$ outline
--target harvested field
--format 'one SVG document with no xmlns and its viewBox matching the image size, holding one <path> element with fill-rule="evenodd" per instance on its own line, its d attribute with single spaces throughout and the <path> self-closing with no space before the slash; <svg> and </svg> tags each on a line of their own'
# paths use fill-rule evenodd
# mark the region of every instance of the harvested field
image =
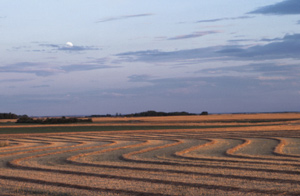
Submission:
<svg viewBox="0 0 300 196">
<path fill-rule="evenodd" d="M 122 127 L 116 131 L 112 130 L 83 132 L 88 125 L 81 126 L 83 130 L 74 132 L 46 132 L 47 125 L 40 126 L 41 131 L 37 133 L 1 134 L 0 141 L 8 144 L 0 148 L 0 195 L 102 195 L 239 195 L 300 195 L 300 114 L 253 114 L 249 115 L 218 115 L 182 117 L 119 118 L 98 118 L 90 126 L 101 127 L 101 124 Z M 22 129 L 21 125 L 0 125 L 0 129 L 7 131 L 8 127 Z M 142 130 L 130 130 L 129 127 L 140 127 L 141 123 L 149 128 Z M 159 129 L 152 125 L 175 126 L 167 129 Z M 222 126 L 228 123 L 235 126 Z M 76 125 L 65 126 L 70 129 Z M 207 126 L 201 127 L 202 123 Z"/>
</svg>

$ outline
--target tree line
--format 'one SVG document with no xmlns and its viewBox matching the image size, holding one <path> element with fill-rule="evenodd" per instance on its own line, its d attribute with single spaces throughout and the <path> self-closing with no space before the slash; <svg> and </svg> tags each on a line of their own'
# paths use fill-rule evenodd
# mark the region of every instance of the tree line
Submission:
<svg viewBox="0 0 300 196">
<path fill-rule="evenodd" d="M 196 115 L 198 114 L 185 112 L 184 111 L 182 112 L 158 112 L 153 110 L 149 110 L 149 111 L 137 113 L 129 114 L 123 116 L 128 117 L 139 117 L 156 116 L 183 116 Z M 208 112 L 205 111 L 200 114 L 201 115 L 208 115 Z"/>
<path fill-rule="evenodd" d="M 179 112 L 159 112 L 152 110 L 148 110 L 150 111 L 140 112 L 141 113 L 124 114 L 116 113 L 116 115 L 107 114 L 105 115 L 97 115 L 85 116 L 90 118 L 97 117 L 139 117 L 156 116 L 181 116 L 198 115 L 208 115 L 208 112 L 206 111 L 204 111 L 199 114 L 184 112 L 185 111 Z"/>
<path fill-rule="evenodd" d="M 27 116 L 28 115 L 23 115 L 15 122 L 18 123 L 29 123 L 46 124 L 58 124 L 73 123 L 90 122 L 92 122 L 92 119 L 90 118 L 81 119 L 72 117 L 68 118 L 64 117 L 58 118 L 44 118 L 46 119 L 39 118 L 35 119 Z"/>
<path fill-rule="evenodd" d="M 0 113 L 0 119 L 17 119 L 19 116 L 13 113 Z"/>
</svg>

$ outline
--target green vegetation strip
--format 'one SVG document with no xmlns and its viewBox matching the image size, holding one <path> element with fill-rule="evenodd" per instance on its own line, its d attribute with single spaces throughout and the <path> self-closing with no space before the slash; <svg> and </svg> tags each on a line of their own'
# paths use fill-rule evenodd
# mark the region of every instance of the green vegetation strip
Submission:
<svg viewBox="0 0 300 196">
<path fill-rule="evenodd" d="M 144 130 L 160 130 L 181 129 L 200 129 L 215 128 L 246 127 L 250 127 L 250 125 L 221 125 L 223 126 L 54 126 L 56 127 L 51 126 L 47 127 L 48 126 L 42 127 L 21 127 L 1 128 L 0 126 L 0 134 L 4 134 L 33 133 L 49 133 L 70 132 L 82 132 L 103 131 L 113 131 Z M 251 125 L 252 126 L 266 126 L 264 125 Z"/>
</svg>

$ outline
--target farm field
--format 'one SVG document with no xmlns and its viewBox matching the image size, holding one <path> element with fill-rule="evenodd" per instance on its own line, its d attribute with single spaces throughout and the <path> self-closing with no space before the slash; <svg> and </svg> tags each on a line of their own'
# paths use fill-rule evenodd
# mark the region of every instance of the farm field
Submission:
<svg viewBox="0 0 300 196">
<path fill-rule="evenodd" d="M 300 195 L 300 113 L 281 113 L 279 114 L 232 114 L 200 116 L 148 117 L 114 118 L 94 118 L 92 123 L 60 125 L 41 125 L 15 124 L 13 120 L 0 121 L 0 196 L 26 195 L 30 196 L 43 195 L 51 196 L 96 195 L 197 195 Z"/>
</svg>

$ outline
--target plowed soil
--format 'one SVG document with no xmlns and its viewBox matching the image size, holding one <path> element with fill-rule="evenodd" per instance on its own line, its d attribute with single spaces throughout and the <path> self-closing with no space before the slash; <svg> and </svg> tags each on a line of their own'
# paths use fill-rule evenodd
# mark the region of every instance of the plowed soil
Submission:
<svg viewBox="0 0 300 196">
<path fill-rule="evenodd" d="M 51 196 L 68 195 L 160 195 L 260 195 L 300 195 L 300 114 L 248 114 L 171 117 L 125 118 L 98 118 L 90 125 L 63 125 L 67 127 L 106 126 L 151 126 L 155 125 L 174 126 L 170 129 L 125 130 L 95 131 L 86 131 L 48 133 L 41 131 L 48 125 L 31 125 L 42 128 L 40 133 L 0 134 L 0 142 L 8 142 L 8 146 L 0 147 L 0 195 L 24 195 L 28 196 L 43 195 Z M 11 124 L 0 124 L 0 130 L 16 127 L 20 129 L 23 125 Z M 199 128 L 201 124 L 209 127 Z M 181 128 L 188 125 L 187 129 Z"/>
</svg>

